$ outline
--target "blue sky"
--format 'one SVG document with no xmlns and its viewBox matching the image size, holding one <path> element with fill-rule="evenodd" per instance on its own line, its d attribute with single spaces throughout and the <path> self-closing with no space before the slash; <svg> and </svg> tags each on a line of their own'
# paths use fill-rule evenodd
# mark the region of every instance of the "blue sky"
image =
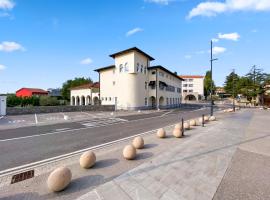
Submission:
<svg viewBox="0 0 270 200">
<path fill-rule="evenodd" d="M 90 77 L 94 80 L 98 80 L 98 74 L 92 70 L 96 68 L 112 64 L 114 60 L 107 55 L 131 47 L 136 46 L 157 59 L 151 65 L 160 64 L 179 74 L 204 74 L 209 67 L 209 59 L 210 40 L 214 39 L 215 55 L 219 60 L 214 63 L 214 79 L 217 85 L 223 85 L 225 77 L 234 67 L 241 76 L 247 73 L 250 67 L 255 64 L 263 68 L 266 72 L 270 73 L 269 55 L 270 39 L 270 0 L 228 0 L 222 1 L 188 0 L 47 0 L 0 0 L 0 93 L 13 92 L 22 87 L 36 87 L 46 89 L 52 87 L 60 87 L 65 80 L 77 77 Z"/>
</svg>

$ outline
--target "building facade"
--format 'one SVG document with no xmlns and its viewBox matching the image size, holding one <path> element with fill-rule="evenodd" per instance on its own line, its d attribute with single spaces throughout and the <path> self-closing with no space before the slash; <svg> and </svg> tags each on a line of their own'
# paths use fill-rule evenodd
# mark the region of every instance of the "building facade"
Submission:
<svg viewBox="0 0 270 200">
<path fill-rule="evenodd" d="M 95 70 L 99 73 L 100 91 L 100 100 L 102 105 L 115 105 L 116 109 L 131 110 L 169 108 L 181 106 L 181 83 L 183 79 L 162 66 L 150 66 L 150 62 L 154 60 L 154 58 L 137 48 L 135 47 L 110 55 L 114 60 L 115 64 L 107 67 L 100 68 Z"/>
<path fill-rule="evenodd" d="M 0 95 L 0 116 L 5 116 L 6 114 L 7 100 L 6 101 L 7 97 L 3 95 Z"/>
<path fill-rule="evenodd" d="M 19 97 L 25 97 L 40 96 L 47 96 L 48 94 L 48 92 L 42 89 L 34 88 L 22 88 L 17 91 L 16 92 L 16 96 Z"/>
<path fill-rule="evenodd" d="M 180 77 L 184 79 L 184 80 L 182 83 L 182 95 L 183 101 L 198 101 L 203 99 L 204 93 L 204 76 L 196 75 L 181 75 Z"/>
<path fill-rule="evenodd" d="M 70 89 L 70 105 L 77 106 L 94 105 L 98 105 L 99 103 L 99 83 L 89 83 L 80 86 L 74 87 Z"/>
</svg>

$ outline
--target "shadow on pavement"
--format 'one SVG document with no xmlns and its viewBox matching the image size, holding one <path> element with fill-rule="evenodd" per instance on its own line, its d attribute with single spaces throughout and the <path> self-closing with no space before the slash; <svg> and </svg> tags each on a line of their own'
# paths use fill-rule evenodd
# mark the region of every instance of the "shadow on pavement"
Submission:
<svg viewBox="0 0 270 200">
<path fill-rule="evenodd" d="M 97 169 L 109 167 L 113 165 L 114 165 L 119 162 L 119 159 L 105 159 L 97 161 L 93 167 L 93 169 Z"/>
<path fill-rule="evenodd" d="M 144 149 L 148 149 L 153 148 L 159 145 L 157 144 L 145 144 L 144 147 Z"/>
<path fill-rule="evenodd" d="M 147 159 L 153 156 L 154 154 L 150 152 L 141 152 L 143 153 L 138 153 L 136 159 L 134 160 L 142 160 Z"/>
</svg>

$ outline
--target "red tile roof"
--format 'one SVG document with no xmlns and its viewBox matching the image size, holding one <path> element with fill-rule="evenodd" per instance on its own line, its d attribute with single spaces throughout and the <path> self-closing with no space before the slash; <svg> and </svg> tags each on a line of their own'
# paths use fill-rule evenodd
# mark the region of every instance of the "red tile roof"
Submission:
<svg viewBox="0 0 270 200">
<path fill-rule="evenodd" d="M 18 92 L 22 90 L 27 90 L 33 93 L 41 93 L 48 94 L 48 92 L 42 89 L 36 88 L 22 88 L 17 91 L 15 92 Z"/>
<path fill-rule="evenodd" d="M 182 79 L 191 78 L 204 78 L 204 76 L 198 75 L 181 75 L 178 77 L 184 78 Z"/>
<path fill-rule="evenodd" d="M 70 88 L 70 90 L 75 90 L 84 89 L 99 88 L 99 82 L 94 82 L 96 83 L 89 83 L 82 85 Z"/>
</svg>

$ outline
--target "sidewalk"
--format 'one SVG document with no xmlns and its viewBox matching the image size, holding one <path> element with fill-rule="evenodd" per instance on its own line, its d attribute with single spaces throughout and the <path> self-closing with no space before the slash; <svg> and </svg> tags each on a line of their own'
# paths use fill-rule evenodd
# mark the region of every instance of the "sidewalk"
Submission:
<svg viewBox="0 0 270 200">
<path fill-rule="evenodd" d="M 99 199 L 118 200 L 132 199 L 136 200 L 153 199 L 171 200 L 188 199 L 250 199 L 246 196 L 254 197 L 252 199 L 269 199 L 267 191 L 270 175 L 269 146 L 270 142 L 267 133 L 270 128 L 270 118 L 269 111 L 243 110 L 239 112 L 220 114 L 217 121 L 207 124 L 205 128 L 198 127 L 186 132 L 186 138 L 178 139 L 171 137 L 172 126 L 167 129 L 169 137 L 165 139 L 157 139 L 154 134 L 144 135 L 146 148 L 138 151 L 138 158 L 133 161 L 127 161 L 122 158 L 122 148 L 129 142 L 125 141 L 118 144 L 96 151 L 97 162 L 94 168 L 87 170 L 81 169 L 78 165 L 78 157 L 71 158 L 39 169 L 36 178 L 0 188 L 0 200 L 17 199 L 63 199 L 92 200 Z M 49 173 L 53 168 L 66 164 L 73 172 L 73 180 L 68 188 L 60 193 L 51 193 L 47 190 L 46 181 Z M 249 157 L 244 157 L 243 150 Z M 256 158 L 256 164 L 251 160 Z"/>
<path fill-rule="evenodd" d="M 184 144 L 168 149 L 162 154 L 126 173 L 82 196 L 77 200 L 96 199 L 154 199 L 171 200 L 188 199 L 192 200 L 197 199 L 201 200 L 208 199 L 212 199 L 224 175 L 234 153 L 238 145 L 242 140 L 245 134 L 246 129 L 249 125 L 253 113 L 244 111 L 240 114 L 231 114 L 230 118 L 225 118 L 206 128 L 201 128 L 200 133 Z"/>
</svg>

